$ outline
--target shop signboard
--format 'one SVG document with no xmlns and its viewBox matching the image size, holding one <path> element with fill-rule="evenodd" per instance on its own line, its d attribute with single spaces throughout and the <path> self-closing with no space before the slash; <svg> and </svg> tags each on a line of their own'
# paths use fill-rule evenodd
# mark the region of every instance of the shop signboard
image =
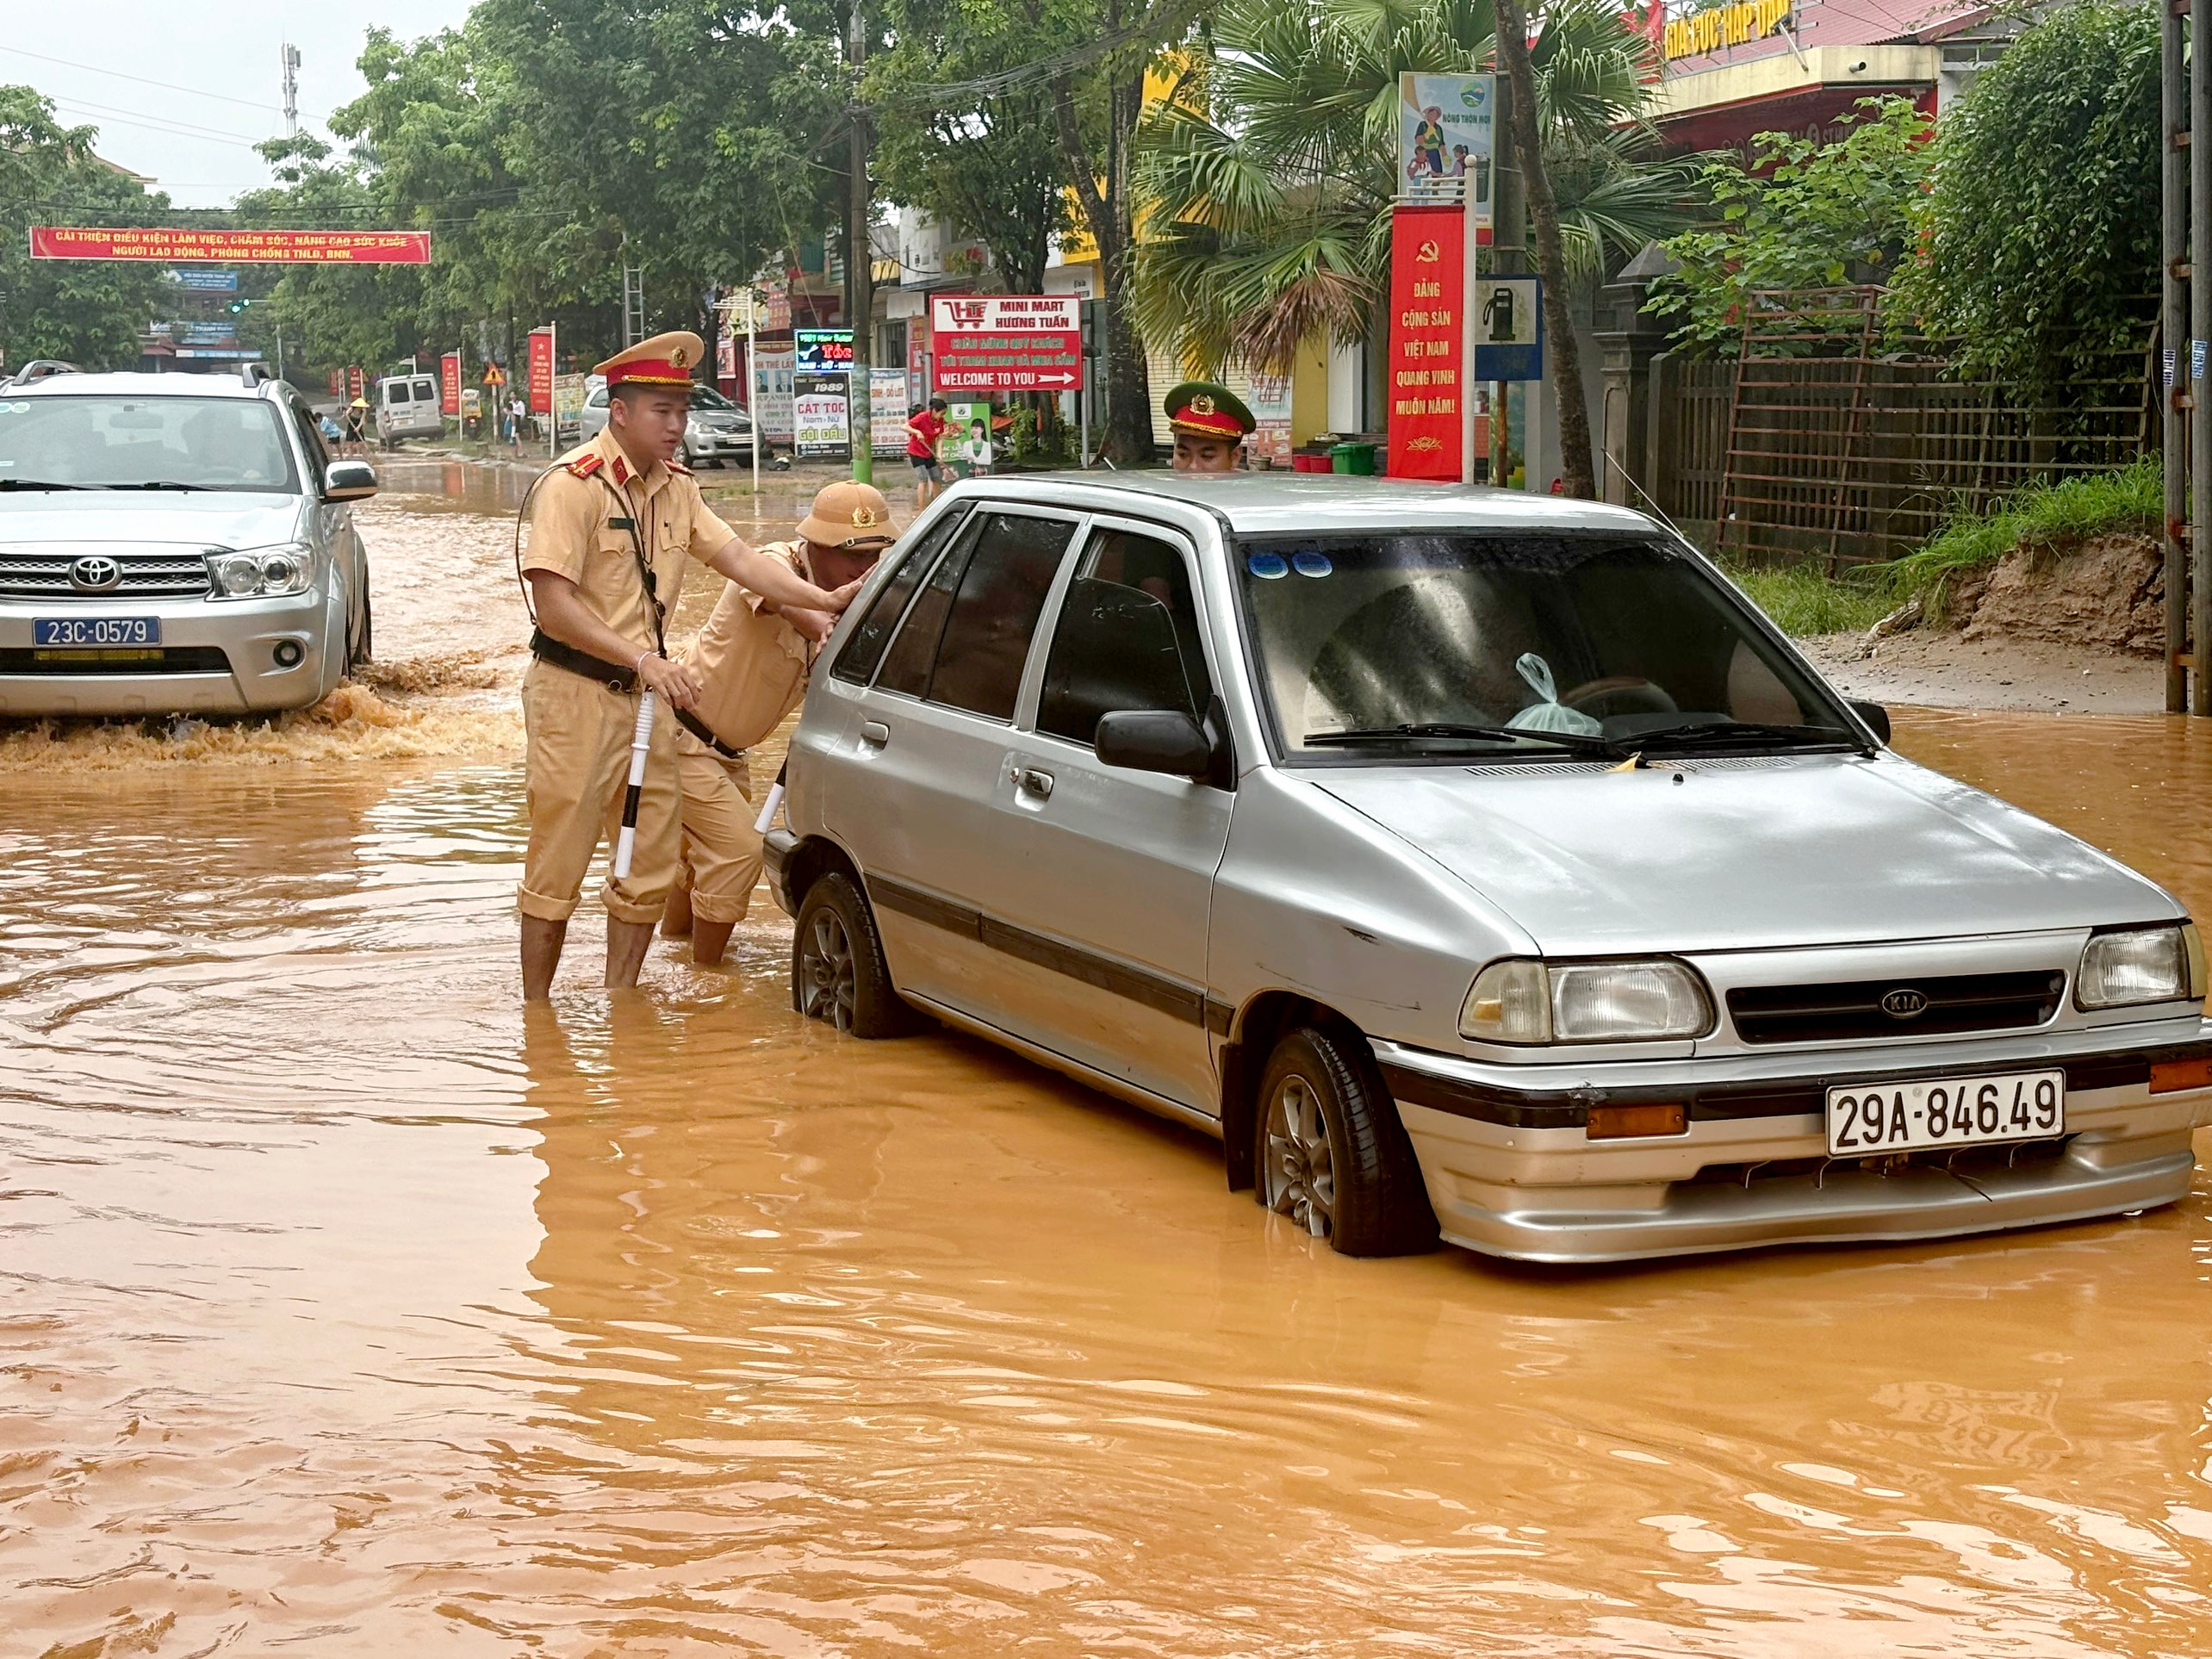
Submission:
<svg viewBox="0 0 2212 1659">
<path fill-rule="evenodd" d="M 904 453 L 907 441 L 905 428 L 909 410 L 906 371 L 898 367 L 877 367 L 871 370 L 871 445 L 873 454 L 896 456 Z"/>
<path fill-rule="evenodd" d="M 1399 197 L 1407 204 L 1466 203 L 1476 214 L 1479 241 L 1488 244 L 1493 225 L 1495 82 L 1492 75 L 1430 74 L 1407 71 L 1399 75 Z"/>
<path fill-rule="evenodd" d="M 172 269 L 168 274 L 170 279 L 188 292 L 208 294 L 236 294 L 238 288 L 238 276 L 234 271 L 191 269 Z"/>
<path fill-rule="evenodd" d="M 798 372 L 811 374 L 850 373 L 854 356 L 853 332 L 848 329 L 801 329 L 794 333 L 795 368 Z"/>
<path fill-rule="evenodd" d="M 1542 380 L 1544 341 L 1539 279 L 1530 277 L 1482 277 L 1476 282 L 1474 335 L 1476 341 L 1475 378 L 1482 382 Z"/>
<path fill-rule="evenodd" d="M 1462 475 L 1464 328 L 1461 318 L 1465 256 L 1463 210 L 1456 206 L 1399 206 L 1393 213 L 1388 385 L 1388 472 L 1390 477 L 1457 481 Z"/>
<path fill-rule="evenodd" d="M 1084 383 L 1079 295 L 941 295 L 932 297 L 930 331 L 935 384 L 941 392 L 976 394 L 1078 390 Z"/>
<path fill-rule="evenodd" d="M 794 401 L 795 349 L 790 345 L 755 346 L 755 408 L 761 438 L 766 442 L 792 445 L 796 439 Z"/>
<path fill-rule="evenodd" d="M 587 394 L 587 376 L 581 374 L 557 375 L 553 379 L 552 396 L 556 438 L 564 442 L 572 438 L 580 438 L 581 417 Z"/>
<path fill-rule="evenodd" d="M 796 372 L 793 380 L 794 448 L 799 458 L 842 460 L 849 455 L 848 401 L 849 374 Z"/>
</svg>

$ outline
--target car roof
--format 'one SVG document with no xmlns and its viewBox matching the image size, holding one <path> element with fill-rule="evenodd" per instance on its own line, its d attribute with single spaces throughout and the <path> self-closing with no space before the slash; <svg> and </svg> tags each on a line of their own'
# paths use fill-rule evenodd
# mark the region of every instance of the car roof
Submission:
<svg viewBox="0 0 2212 1659">
<path fill-rule="evenodd" d="M 263 396 L 263 387 L 280 383 L 270 381 L 247 384 L 236 374 L 115 372 L 54 374 L 22 387 L 9 388 L 7 396 L 13 398 L 96 394 L 126 394 L 134 396 L 184 395 L 252 399 Z"/>
<path fill-rule="evenodd" d="M 1073 472 L 994 477 L 980 488 L 997 497 L 1113 511 L 1115 496 L 1195 506 L 1218 516 L 1233 534 L 1351 534 L 1386 528 L 1395 531 L 1543 530 L 1650 534 L 1657 528 L 1646 516 L 1622 507 L 1508 489 L 1344 475 L 1271 472 L 1207 475 L 1153 469 L 1126 472 Z"/>
</svg>

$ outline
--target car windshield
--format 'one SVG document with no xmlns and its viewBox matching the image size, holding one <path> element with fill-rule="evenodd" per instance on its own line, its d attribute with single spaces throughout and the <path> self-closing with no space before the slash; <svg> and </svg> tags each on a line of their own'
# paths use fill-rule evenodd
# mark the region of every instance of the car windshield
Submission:
<svg viewBox="0 0 2212 1659">
<path fill-rule="evenodd" d="M 140 488 L 158 484 L 207 490 L 264 493 L 295 491 L 297 476 L 273 406 L 257 399 L 164 395 L 156 397 L 85 395 L 0 399 L 0 480 L 35 480 L 85 488 Z"/>
<path fill-rule="evenodd" d="M 1772 643 L 1736 598 L 1680 552 L 1650 542 L 1588 536 L 1382 534 L 1363 537 L 1241 541 L 1233 556 L 1264 690 L 1285 755 L 1339 759 L 1589 754 L 1618 743 L 1626 754 L 1648 741 L 1750 746 L 1858 742 L 1832 698 Z"/>
<path fill-rule="evenodd" d="M 691 396 L 691 407 L 695 409 L 731 410 L 737 407 L 732 401 L 713 388 L 699 385 L 693 385 Z"/>
</svg>

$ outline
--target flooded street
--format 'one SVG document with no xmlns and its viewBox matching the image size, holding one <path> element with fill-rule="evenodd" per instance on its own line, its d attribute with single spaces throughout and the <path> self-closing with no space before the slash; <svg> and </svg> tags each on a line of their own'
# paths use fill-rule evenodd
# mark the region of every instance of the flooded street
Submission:
<svg viewBox="0 0 2212 1659">
<path fill-rule="evenodd" d="M 2143 1217 L 1939 1245 L 1778 1252 L 1603 1271 L 1516 1268 L 1451 1251 L 1400 1261 L 1345 1259 L 1225 1190 L 1216 1146 L 960 1036 L 865 1045 L 798 1022 L 786 1000 L 787 922 L 762 892 L 720 972 L 657 950 L 635 996 L 596 990 L 602 911 L 587 898 L 550 1013 L 526 1018 L 517 997 L 513 895 L 524 837 L 515 682 L 522 637 L 500 474 L 408 465 L 362 517 L 376 568 L 378 665 L 349 710 L 262 731 L 0 736 L 9 804 L 0 813 L 0 1659 L 208 1655 L 1148 1654 L 2200 1656 L 2212 1650 L 2212 1182 Z M 2212 722 L 1942 711 L 1899 716 L 1899 747 L 2109 848 L 2212 916 Z M 746 534 L 787 533 L 812 478 L 724 513 Z M 713 597 L 695 575 L 673 634 L 688 635 Z"/>
</svg>

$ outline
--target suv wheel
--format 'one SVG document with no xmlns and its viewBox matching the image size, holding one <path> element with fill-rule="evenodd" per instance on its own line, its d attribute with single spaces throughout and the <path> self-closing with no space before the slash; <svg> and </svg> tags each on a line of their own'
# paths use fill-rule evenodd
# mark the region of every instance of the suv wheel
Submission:
<svg viewBox="0 0 2212 1659">
<path fill-rule="evenodd" d="M 870 907 L 850 878 L 834 871 L 811 885 L 800 906 L 794 931 L 792 978 L 793 1006 L 798 1012 L 864 1039 L 903 1035 L 916 1028 L 916 1016 L 894 990 Z"/>
<path fill-rule="evenodd" d="M 373 653 L 373 620 L 371 599 L 364 581 L 361 591 L 359 606 L 355 619 L 352 639 L 348 643 L 347 668 L 349 672 L 371 659 Z"/>
<path fill-rule="evenodd" d="M 1302 1027 L 1289 1032 L 1275 1047 L 1262 1079 L 1256 1128 L 1256 1200 L 1347 1256 L 1413 1254 L 1435 1247 L 1438 1233 L 1421 1175 L 1397 1111 L 1364 1046 L 1319 1028 Z"/>
</svg>

